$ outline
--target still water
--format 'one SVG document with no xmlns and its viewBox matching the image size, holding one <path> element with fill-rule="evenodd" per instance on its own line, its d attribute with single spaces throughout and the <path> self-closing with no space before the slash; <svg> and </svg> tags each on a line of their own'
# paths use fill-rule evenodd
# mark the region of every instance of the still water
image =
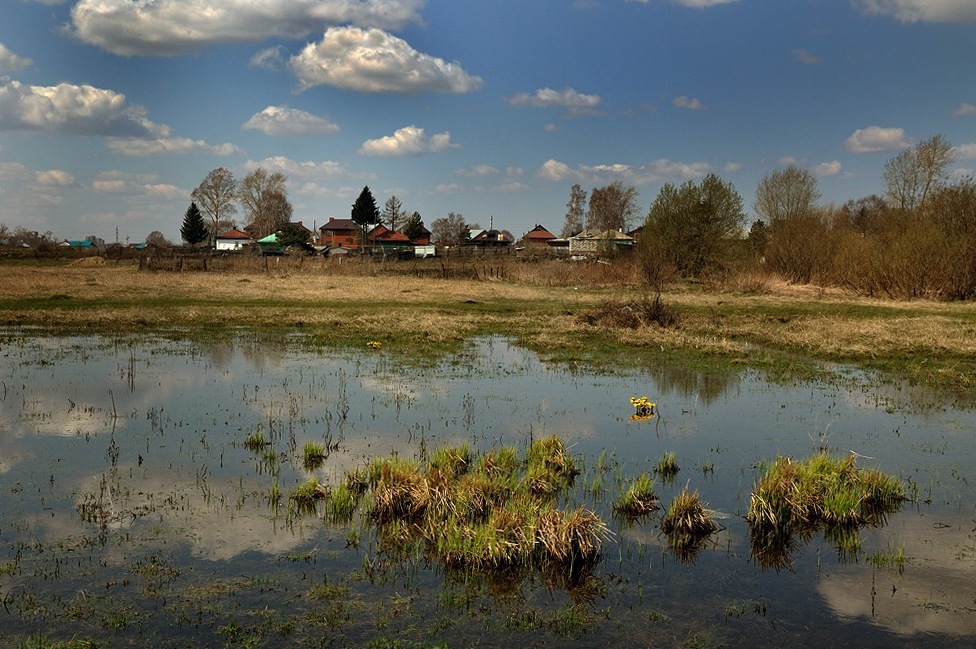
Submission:
<svg viewBox="0 0 976 649">
<path fill-rule="evenodd" d="M 318 646 L 759 647 L 972 647 L 976 641 L 976 411 L 943 403 L 942 396 L 838 368 L 832 380 L 774 384 L 748 368 L 705 373 L 671 365 L 603 374 L 551 364 L 500 338 L 479 339 L 458 355 L 431 362 L 406 362 L 389 349 L 312 350 L 298 338 L 268 340 L 248 333 L 233 342 L 209 344 L 159 338 L 47 338 L 7 334 L 0 341 L 0 646 L 20 646 L 29 637 L 93 639 L 100 646 Z M 572 589 L 537 574 L 459 576 L 425 560 L 396 561 L 384 556 L 367 528 L 329 523 L 318 513 L 295 514 L 287 495 L 313 475 L 323 484 L 337 484 L 346 472 L 377 456 L 419 457 L 439 446 L 465 444 L 480 451 L 555 434 L 562 437 L 583 469 L 567 504 L 583 503 L 601 515 L 614 533 L 587 584 Z M 745 515 L 760 466 L 782 454 L 804 459 L 822 448 L 901 478 L 911 499 L 880 528 L 861 530 L 861 551 L 841 554 L 818 534 L 798 544 L 780 567 L 764 567 L 753 557 Z M 635 524 L 618 519 L 611 508 L 629 479 L 651 469 L 665 452 L 674 452 L 680 471 L 671 483 L 659 479 L 655 487 L 665 506 L 685 486 L 698 491 L 722 528 L 691 561 L 674 556 L 654 517 Z M 302 467 L 302 446 L 311 440 L 327 446 L 326 463 L 310 473 Z M 646 395 L 658 404 L 657 417 L 634 422 L 630 398 Z M 272 442 L 261 453 L 245 449 L 244 438 L 259 431 Z"/>
</svg>

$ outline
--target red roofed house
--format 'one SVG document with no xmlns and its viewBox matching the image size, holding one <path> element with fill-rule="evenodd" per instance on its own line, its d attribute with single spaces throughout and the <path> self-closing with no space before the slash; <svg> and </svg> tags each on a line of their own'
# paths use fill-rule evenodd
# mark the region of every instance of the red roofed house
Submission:
<svg viewBox="0 0 976 649">
<path fill-rule="evenodd" d="M 250 235 L 237 229 L 232 230 L 218 234 L 215 238 L 215 249 L 218 251 L 239 251 L 249 244 L 254 242 Z"/>
<path fill-rule="evenodd" d="M 525 247 L 540 248 L 544 248 L 548 247 L 550 241 L 557 239 L 555 235 L 542 226 L 537 224 L 534 228 L 524 235 L 522 242 Z"/>
<path fill-rule="evenodd" d="M 367 234 L 367 239 L 371 246 L 385 248 L 408 248 L 412 249 L 414 244 L 408 237 L 400 232 L 391 230 L 380 223 Z"/>
<path fill-rule="evenodd" d="M 319 228 L 320 233 L 317 245 L 332 248 L 359 249 L 362 232 L 361 227 L 350 219 L 337 219 L 330 217 L 328 222 Z"/>
</svg>

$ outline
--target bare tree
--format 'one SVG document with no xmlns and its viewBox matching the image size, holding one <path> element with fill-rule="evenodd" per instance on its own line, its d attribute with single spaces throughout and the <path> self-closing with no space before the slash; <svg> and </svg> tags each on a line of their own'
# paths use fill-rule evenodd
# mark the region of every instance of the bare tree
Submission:
<svg viewBox="0 0 976 649">
<path fill-rule="evenodd" d="M 580 184 L 574 184 L 571 189 L 571 195 L 568 203 L 564 226 L 561 233 L 562 238 L 568 238 L 574 236 L 583 230 L 587 196 L 587 192 L 581 188 Z"/>
<path fill-rule="evenodd" d="M 769 225 L 774 226 L 776 222 L 800 217 L 809 213 L 815 206 L 821 195 L 817 187 L 817 180 L 810 171 L 791 164 L 782 170 L 773 172 L 763 177 L 757 188 L 754 208 L 757 215 L 764 218 Z"/>
<path fill-rule="evenodd" d="M 948 166 L 955 160 L 952 146 L 944 136 L 936 135 L 919 143 L 913 148 L 904 150 L 885 164 L 882 176 L 888 197 L 893 205 L 907 211 L 913 211 L 924 206 L 927 198 L 934 189 L 943 185 L 948 177 Z"/>
<path fill-rule="evenodd" d="M 460 245 L 466 242 L 470 237 L 470 230 L 473 226 L 466 223 L 462 215 L 450 212 L 446 218 L 435 219 L 431 224 L 432 239 L 437 245 L 449 246 Z"/>
<path fill-rule="evenodd" d="M 221 167 L 212 170 L 201 183 L 191 194 L 193 201 L 197 203 L 200 209 L 210 217 L 209 225 L 211 245 L 219 231 L 222 223 L 232 222 L 232 217 L 238 211 L 235 202 L 238 196 L 237 182 L 231 172 L 225 168 Z"/>
<path fill-rule="evenodd" d="M 618 230 L 626 230 L 640 212 L 637 203 L 637 190 L 632 186 L 624 186 L 621 181 L 615 181 L 608 186 L 594 189 L 590 192 L 589 211 L 587 217 L 587 225 L 588 229 L 599 231 Z"/>
<path fill-rule="evenodd" d="M 402 203 L 396 195 L 391 195 L 385 203 L 381 215 L 381 220 L 391 230 L 397 230 L 398 226 L 401 226 L 406 215 L 403 210 Z"/>
<path fill-rule="evenodd" d="M 260 238 L 276 232 L 290 221 L 293 209 L 287 199 L 286 186 L 286 176 L 280 172 L 269 173 L 265 168 L 259 167 L 246 176 L 240 184 L 239 193 L 239 200 L 243 208 L 253 236 Z"/>
<path fill-rule="evenodd" d="M 145 241 L 146 245 L 152 245 L 157 247 L 166 248 L 171 247 L 172 243 L 158 230 L 154 230 L 147 235 Z"/>
</svg>

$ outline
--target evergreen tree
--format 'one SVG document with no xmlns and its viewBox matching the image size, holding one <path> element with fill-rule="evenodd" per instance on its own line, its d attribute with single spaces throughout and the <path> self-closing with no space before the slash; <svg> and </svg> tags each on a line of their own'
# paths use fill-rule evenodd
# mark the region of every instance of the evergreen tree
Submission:
<svg viewBox="0 0 976 649">
<path fill-rule="evenodd" d="M 191 203 L 185 214 L 181 230 L 181 237 L 187 245 L 194 246 L 207 240 L 209 234 L 202 215 L 195 202 Z"/>
<path fill-rule="evenodd" d="M 412 241 L 418 239 L 421 235 L 424 229 L 424 226 L 421 214 L 415 210 L 411 215 L 406 218 L 406 222 L 402 229 L 402 233 Z"/>
<path fill-rule="evenodd" d="M 362 231 L 362 236 L 361 240 L 364 247 L 366 246 L 366 238 L 368 226 L 378 223 L 380 214 L 375 199 L 368 186 L 364 186 L 362 191 L 352 207 L 351 216 L 351 220 L 358 225 L 359 225 Z"/>
</svg>

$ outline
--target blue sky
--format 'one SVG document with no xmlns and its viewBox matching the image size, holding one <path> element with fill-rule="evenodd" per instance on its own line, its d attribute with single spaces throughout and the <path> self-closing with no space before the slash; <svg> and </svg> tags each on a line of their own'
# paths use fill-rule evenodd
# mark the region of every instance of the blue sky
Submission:
<svg viewBox="0 0 976 649">
<path fill-rule="evenodd" d="M 320 226 L 330 217 L 347 218 L 361 188 L 368 184 L 381 206 L 392 193 L 429 223 L 454 211 L 473 223 L 523 234 L 538 222 L 559 233 L 574 182 L 588 191 L 617 180 L 636 187 L 644 214 L 664 182 L 679 183 L 713 172 L 737 187 L 751 216 L 756 186 L 763 176 L 792 162 L 816 173 L 825 204 L 883 192 L 882 167 L 887 160 L 918 141 L 940 133 L 956 146 L 955 175 L 968 176 L 976 166 L 976 0 L 256 0 L 1 0 L 0 5 L 0 222 L 70 239 L 93 235 L 135 243 L 156 229 L 175 242 L 192 191 L 213 167 L 228 167 L 239 179 L 258 166 L 285 173 L 296 220 Z"/>
</svg>

